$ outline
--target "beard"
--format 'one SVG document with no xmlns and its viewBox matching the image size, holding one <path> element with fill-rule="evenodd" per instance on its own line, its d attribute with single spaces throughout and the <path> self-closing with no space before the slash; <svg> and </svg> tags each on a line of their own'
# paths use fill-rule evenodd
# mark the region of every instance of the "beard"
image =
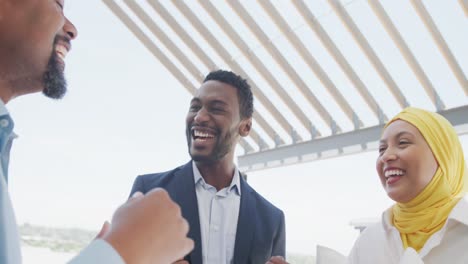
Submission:
<svg viewBox="0 0 468 264">
<path fill-rule="evenodd" d="M 214 163 L 220 160 L 226 156 L 231 150 L 233 145 L 232 140 L 232 134 L 229 130 L 223 138 L 217 137 L 215 144 L 211 152 L 207 155 L 194 154 L 191 150 L 192 141 L 192 137 L 191 128 L 187 127 L 186 132 L 189 154 L 194 161 L 197 162 L 208 163 L 206 164 Z"/>
<path fill-rule="evenodd" d="M 64 70 L 63 65 L 59 62 L 59 58 L 55 50 L 52 53 L 48 63 L 46 71 L 43 76 L 43 94 L 48 97 L 54 99 L 61 99 L 66 94 L 67 88 L 67 83 L 64 74 Z M 54 47 L 58 41 L 60 37 L 56 37 L 54 43 Z"/>
</svg>

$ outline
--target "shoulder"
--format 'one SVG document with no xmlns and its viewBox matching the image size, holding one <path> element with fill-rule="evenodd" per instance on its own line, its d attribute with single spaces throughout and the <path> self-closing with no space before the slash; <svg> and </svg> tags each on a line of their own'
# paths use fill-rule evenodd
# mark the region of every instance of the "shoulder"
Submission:
<svg viewBox="0 0 468 264">
<path fill-rule="evenodd" d="M 386 248 L 386 231 L 381 221 L 378 222 L 371 224 L 367 227 L 362 232 L 357 239 L 353 246 L 348 258 L 348 263 L 361 263 L 363 259 L 370 259 L 374 260 L 385 256 L 381 252 L 383 248 Z M 364 263 L 370 263 L 369 261 Z"/>
<path fill-rule="evenodd" d="M 162 172 L 154 173 L 139 175 L 135 180 L 135 184 L 137 184 L 145 187 L 145 189 L 149 189 L 157 187 L 161 187 L 166 185 L 170 183 L 174 178 L 173 176 L 179 172 L 185 169 L 185 170 L 190 169 L 186 167 L 191 165 L 189 163 L 180 166 L 171 170 Z"/>
<path fill-rule="evenodd" d="M 284 215 L 283 211 L 274 205 L 269 201 L 257 192 L 246 182 L 244 182 L 245 184 L 244 183 L 245 190 L 241 190 L 247 192 L 253 197 L 253 198 L 256 202 L 258 212 L 261 214 L 266 214 L 270 216 L 273 215 L 273 216 L 284 217 Z"/>
<path fill-rule="evenodd" d="M 371 224 L 367 227 L 364 230 L 358 238 L 356 242 L 356 244 L 361 244 L 372 243 L 377 242 L 383 239 L 384 239 L 386 231 L 385 230 L 381 221 L 378 221 L 378 222 Z"/>
</svg>

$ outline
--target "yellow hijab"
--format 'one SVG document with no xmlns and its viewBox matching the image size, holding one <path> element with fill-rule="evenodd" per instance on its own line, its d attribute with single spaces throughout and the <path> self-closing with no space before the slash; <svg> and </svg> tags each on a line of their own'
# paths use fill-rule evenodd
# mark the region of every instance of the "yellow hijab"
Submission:
<svg viewBox="0 0 468 264">
<path fill-rule="evenodd" d="M 415 126 L 420 132 L 428 144 L 439 166 L 431 181 L 420 194 L 412 200 L 406 203 L 397 203 L 392 207 L 393 215 L 393 225 L 399 230 L 404 248 L 411 247 L 418 251 L 423 247 L 429 237 L 443 227 L 451 211 L 456 204 L 467 191 L 468 185 L 468 181 L 467 170 L 462 147 L 459 140 L 458 136 L 453 127 L 446 119 L 439 114 L 416 108 L 410 107 L 405 109 L 388 122 L 385 127 L 396 120 L 403 120 Z"/>
</svg>

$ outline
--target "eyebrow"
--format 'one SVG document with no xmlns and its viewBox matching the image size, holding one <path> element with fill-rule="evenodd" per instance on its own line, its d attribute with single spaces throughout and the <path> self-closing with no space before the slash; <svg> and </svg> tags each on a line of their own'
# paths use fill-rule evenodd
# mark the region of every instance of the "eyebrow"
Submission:
<svg viewBox="0 0 468 264">
<path fill-rule="evenodd" d="M 229 104 L 221 100 L 216 99 L 209 102 L 210 105 L 218 105 L 216 104 L 226 106 Z M 200 103 L 201 101 L 201 99 L 197 97 L 195 97 L 190 101 L 191 105 L 193 103 Z"/>
<path fill-rule="evenodd" d="M 197 102 L 197 103 L 201 101 L 198 97 L 195 97 L 191 99 L 190 103 L 192 103 Z"/>
<path fill-rule="evenodd" d="M 209 103 L 211 104 L 213 105 L 214 104 L 229 105 L 227 103 L 221 100 L 214 100 Z"/>
<path fill-rule="evenodd" d="M 407 131 L 403 131 L 399 132 L 398 134 L 396 134 L 395 138 L 398 138 L 402 136 L 403 135 L 407 134 L 411 136 L 413 136 L 413 134 L 411 132 Z M 386 143 L 387 141 L 386 139 L 382 139 L 378 142 L 381 143 Z"/>
</svg>

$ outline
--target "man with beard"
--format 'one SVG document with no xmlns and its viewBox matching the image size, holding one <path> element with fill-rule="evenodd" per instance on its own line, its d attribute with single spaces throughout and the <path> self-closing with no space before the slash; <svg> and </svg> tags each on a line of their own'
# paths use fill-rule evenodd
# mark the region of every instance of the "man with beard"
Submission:
<svg viewBox="0 0 468 264">
<path fill-rule="evenodd" d="M 9 154 L 12 141 L 14 137 L 12 120 L 5 106 L 12 99 L 22 95 L 42 91 L 46 96 L 57 99 L 62 98 L 66 91 L 66 84 L 63 72 L 65 66 L 64 59 L 71 47 L 71 40 L 77 36 L 77 30 L 63 14 L 64 0 L 0 0 L 0 264 L 21 264 L 20 241 L 13 210 L 7 187 Z M 188 253 L 193 247 L 193 241 L 187 238 L 188 225 L 181 215 L 180 208 L 173 202 L 165 191 L 159 189 L 144 195 L 138 192 L 116 211 L 110 224 L 106 222 L 97 238 L 79 255 L 70 263 L 169 263 L 178 259 Z"/>
<path fill-rule="evenodd" d="M 234 263 L 238 264 L 255 263 L 265 263 L 272 256 L 285 256 L 285 228 L 283 212 L 264 199 L 247 184 L 234 164 L 235 147 L 239 139 L 248 135 L 252 126 L 253 98 L 250 87 L 246 81 L 239 76 L 229 71 L 219 70 L 209 73 L 191 101 L 186 120 L 186 131 L 189 153 L 192 160 L 186 164 L 167 172 L 138 176 L 135 181 L 131 193 L 140 192 L 146 193 L 154 188 L 164 188 L 181 207 L 183 216 L 187 219 L 190 225 L 189 237 L 195 241 L 195 249 L 178 263 L 209 264 Z"/>
</svg>

